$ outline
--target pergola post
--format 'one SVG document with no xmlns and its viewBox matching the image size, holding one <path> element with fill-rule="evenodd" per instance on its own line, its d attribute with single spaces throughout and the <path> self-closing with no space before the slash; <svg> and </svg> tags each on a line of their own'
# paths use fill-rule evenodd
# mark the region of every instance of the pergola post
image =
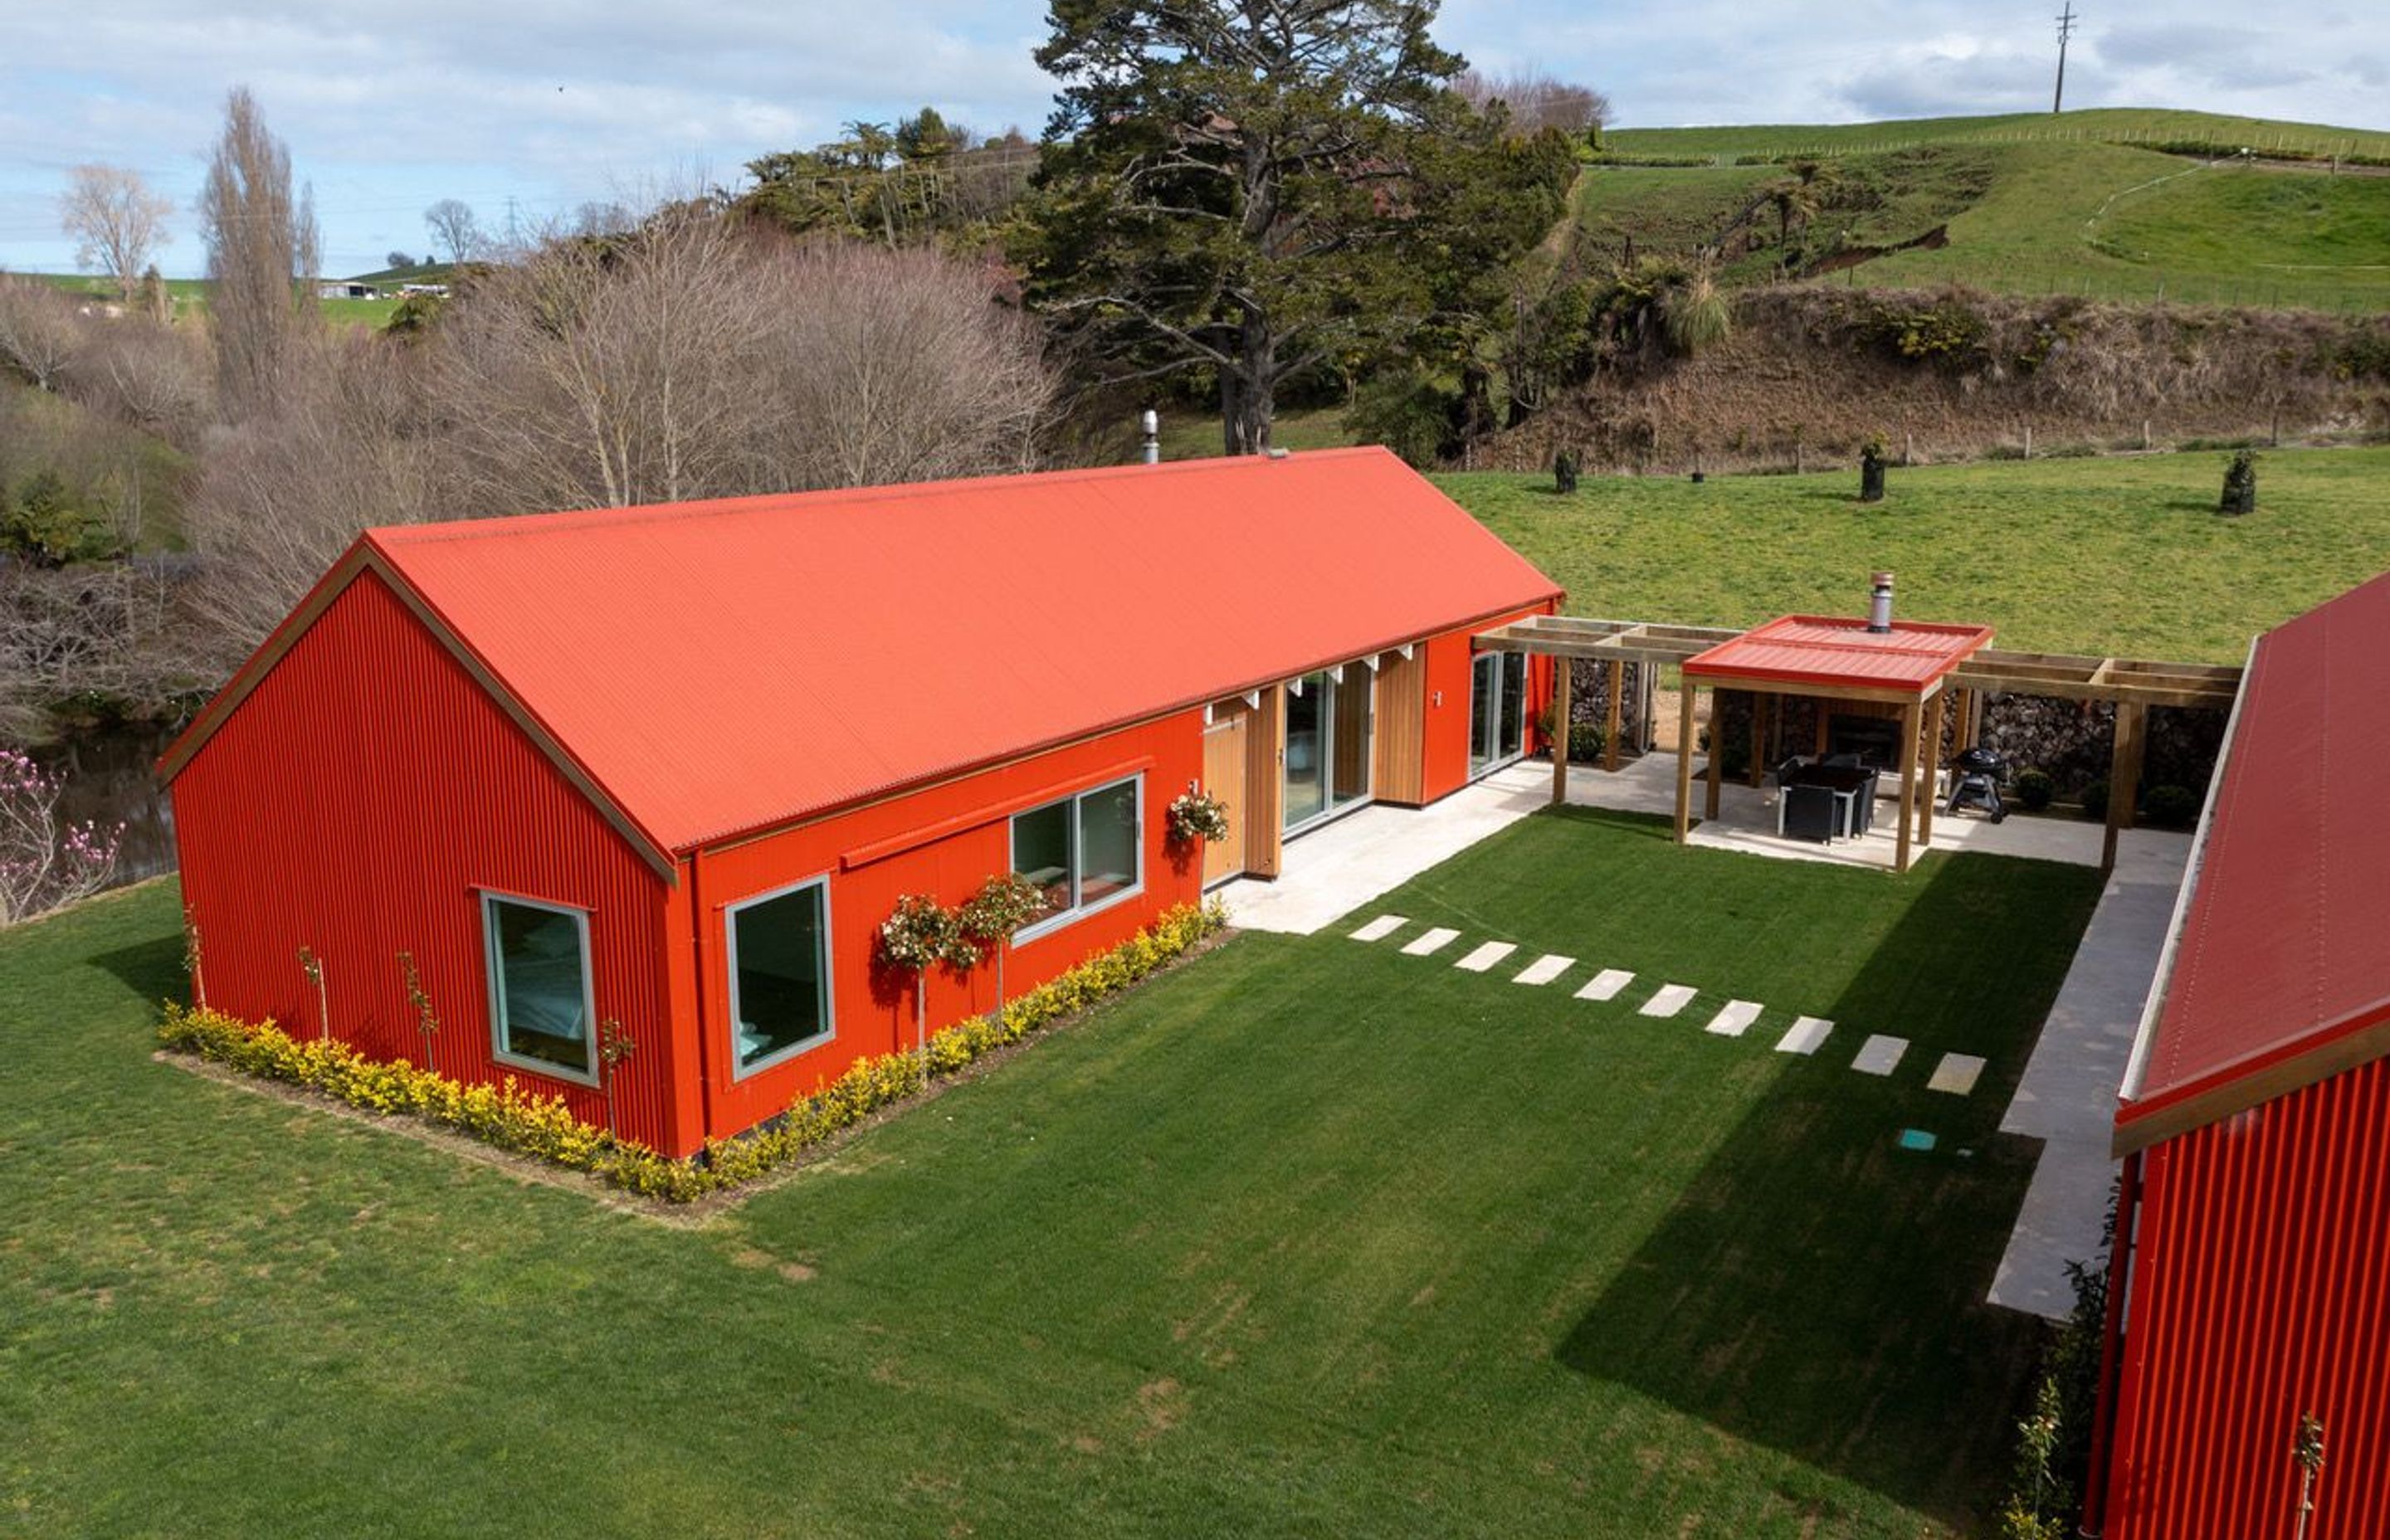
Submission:
<svg viewBox="0 0 2390 1540">
<path fill-rule="evenodd" d="M 1694 747 L 1696 682 L 1689 676 L 1680 679 L 1679 737 L 1675 821 L 1675 840 L 1680 844 L 1688 841 L 1690 826 L 1691 769 Z"/>
<path fill-rule="evenodd" d="M 1927 713 L 1922 768 L 1926 780 L 1918 817 L 1918 841 L 1922 847 L 1931 848 L 1934 813 L 1938 795 L 1938 770 L 1945 719 L 1945 696 L 1938 684 L 1934 690 Z"/>
<path fill-rule="evenodd" d="M 1624 661 L 1613 659 L 1607 665 L 1607 700 L 1604 748 L 1604 769 L 1610 773 L 1617 772 L 1620 765 L 1620 738 L 1622 731 L 1622 699 L 1624 674 Z"/>
<path fill-rule="evenodd" d="M 2119 701 L 2115 709 L 2109 790 L 2101 870 L 2104 876 L 2114 870 L 2121 830 L 2133 826 L 2134 806 L 2142 761 L 2146 706 L 2137 700 Z"/>
<path fill-rule="evenodd" d="M 1911 701 L 1901 707 L 1902 750 L 1897 841 L 1895 866 L 1895 873 L 1905 873 L 1910 866 L 1915 803 L 1917 789 L 1916 776 L 1921 710 L 1921 702 Z"/>
<path fill-rule="evenodd" d="M 1719 817 L 1723 768 L 1723 724 L 1721 720 L 1721 694 L 1715 687 L 1711 691 L 1712 708 L 1710 720 L 1709 745 L 1706 753 L 1704 811 L 1705 819 L 1715 821 Z"/>
<path fill-rule="evenodd" d="M 1564 654 L 1554 659 L 1553 716 L 1554 722 L 1551 747 L 1553 764 L 1552 800 L 1553 805 L 1563 805 L 1567 800 L 1572 699 L 1572 660 Z"/>
</svg>

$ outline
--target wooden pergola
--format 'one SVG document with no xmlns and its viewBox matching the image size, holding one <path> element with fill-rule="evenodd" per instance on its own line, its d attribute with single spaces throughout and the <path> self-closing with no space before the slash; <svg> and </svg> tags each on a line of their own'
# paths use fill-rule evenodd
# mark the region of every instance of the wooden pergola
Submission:
<svg viewBox="0 0 2390 1540">
<path fill-rule="evenodd" d="M 2153 706 L 2229 710 L 2238 697 L 2241 667 L 2005 650 L 1986 646 L 1990 633 L 1975 627 L 1921 627 L 1906 622 L 1895 631 L 1937 630 L 1983 637 L 1934 678 L 1915 684 L 1846 679 L 1839 684 L 1720 674 L 1703 666 L 1688 672 L 1680 699 L 1677 839 L 1690 833 L 1696 683 L 1767 694 L 1879 700 L 1902 708 L 1905 773 L 1895 866 L 1906 870 L 1913 846 L 1931 840 L 1933 797 L 1917 795 L 1915 770 L 1939 745 L 1946 712 L 1957 715 L 1963 743 L 1977 738 L 1985 694 L 2017 694 L 2113 703 L 2115 709 L 2109 784 L 2121 789 L 2137 785 L 2146 747 L 2147 711 Z M 1685 668 L 1704 655 L 1755 635 L 1728 628 L 1540 615 L 1483 633 L 1474 639 L 1478 649 L 1514 651 L 1554 658 L 1556 699 L 1568 699 L 1573 661 L 1582 661 L 1607 668 L 1608 718 L 1603 769 L 1617 771 L 1623 669 L 1626 663 Z M 2114 868 L 2119 831 L 2134 826 L 2133 796 L 2109 798 L 2101 869 Z M 1568 712 L 1555 712 L 1553 801 L 1566 800 Z M 1716 818 L 1723 776 L 1722 755 L 1713 751 L 1708 760 L 1704 817 Z M 1864 622 L 1830 618 L 1816 623 L 1864 632 Z M 1750 767 L 1754 785 L 1763 768 L 1756 740 Z M 1759 713 L 1754 712 L 1754 740 L 1760 737 Z"/>
</svg>

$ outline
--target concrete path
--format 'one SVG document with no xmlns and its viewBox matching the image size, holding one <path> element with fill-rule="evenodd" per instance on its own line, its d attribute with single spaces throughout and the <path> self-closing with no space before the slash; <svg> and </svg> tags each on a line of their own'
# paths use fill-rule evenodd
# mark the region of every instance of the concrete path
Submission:
<svg viewBox="0 0 2390 1540">
<path fill-rule="evenodd" d="M 2108 1150 L 2117 1094 L 2183 876 L 2189 843 L 2179 838 L 2153 839 L 2135 832 L 2124 836 L 2116 870 L 2107 885 L 2000 1127 L 2046 1142 L 1988 1296 L 1990 1302 L 2060 1320 L 2071 1311 L 2075 1298 L 2063 1269 L 2068 1260 L 2103 1264 L 2101 1233 L 2116 1169 Z"/>
</svg>

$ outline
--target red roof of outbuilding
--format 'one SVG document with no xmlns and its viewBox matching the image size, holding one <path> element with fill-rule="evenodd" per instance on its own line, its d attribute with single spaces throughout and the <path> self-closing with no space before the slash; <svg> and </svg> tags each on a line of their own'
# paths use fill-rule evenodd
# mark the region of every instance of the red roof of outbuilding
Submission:
<svg viewBox="0 0 2390 1540">
<path fill-rule="evenodd" d="M 1556 597 L 1558 587 L 1397 458 L 1381 449 L 1354 449 L 376 529 L 361 538 L 623 812 L 664 850 L 689 848 L 1232 693 Z M 197 751 L 198 739 L 169 753 L 169 770 Z"/>
<path fill-rule="evenodd" d="M 2117 1113 L 2119 1131 L 2151 1119 L 2169 1132 L 2201 1124 L 2390 1049 L 2390 814 L 2379 793 L 2390 761 L 2390 574 L 2384 575 L 2264 635 L 2255 649 L 2194 864 L 2188 898 Z"/>
<path fill-rule="evenodd" d="M 1920 692 L 1954 671 L 1971 655 L 1990 641 L 1993 632 L 1987 627 L 1896 621 L 1888 634 L 1870 632 L 1864 620 L 1789 614 L 1696 655 L 1681 665 L 1685 673 L 1706 678 L 1742 678 L 1831 687 L 1887 688 Z"/>
</svg>

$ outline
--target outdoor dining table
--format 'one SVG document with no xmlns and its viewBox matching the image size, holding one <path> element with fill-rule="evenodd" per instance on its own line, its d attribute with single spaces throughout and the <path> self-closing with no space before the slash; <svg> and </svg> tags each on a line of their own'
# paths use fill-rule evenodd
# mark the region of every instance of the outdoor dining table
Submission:
<svg viewBox="0 0 2390 1540">
<path fill-rule="evenodd" d="M 1779 774 L 1778 834 L 1784 834 L 1786 799 L 1781 793 L 1796 786 L 1818 787 L 1830 791 L 1836 801 L 1831 837 L 1849 838 L 1866 833 L 1870 824 L 1878 771 L 1864 766 L 1815 764 L 1797 766 Z"/>
</svg>

